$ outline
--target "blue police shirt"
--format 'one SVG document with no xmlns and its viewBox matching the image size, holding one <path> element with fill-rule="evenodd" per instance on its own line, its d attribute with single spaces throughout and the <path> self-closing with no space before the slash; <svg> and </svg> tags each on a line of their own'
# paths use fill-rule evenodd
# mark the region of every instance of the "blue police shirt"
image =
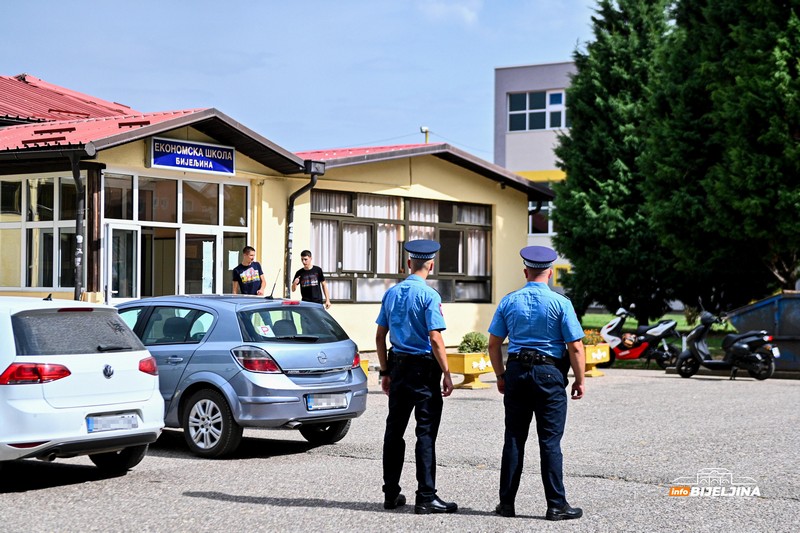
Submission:
<svg viewBox="0 0 800 533">
<path fill-rule="evenodd" d="M 509 337 L 508 353 L 517 353 L 523 349 L 534 349 L 555 358 L 562 358 L 566 343 L 582 339 L 584 334 L 573 307 L 571 301 L 562 295 L 551 290 L 546 283 L 536 282 L 528 282 L 524 287 L 505 296 L 498 305 L 488 331 L 492 335 L 502 338 Z"/>
<path fill-rule="evenodd" d="M 405 280 L 392 287 L 384 294 L 380 311 L 376 323 L 389 329 L 392 347 L 395 351 L 413 354 L 426 354 L 432 351 L 429 335 L 430 331 L 447 329 L 441 311 L 441 298 L 438 292 L 427 285 L 424 279 L 417 275 L 412 274 Z"/>
</svg>

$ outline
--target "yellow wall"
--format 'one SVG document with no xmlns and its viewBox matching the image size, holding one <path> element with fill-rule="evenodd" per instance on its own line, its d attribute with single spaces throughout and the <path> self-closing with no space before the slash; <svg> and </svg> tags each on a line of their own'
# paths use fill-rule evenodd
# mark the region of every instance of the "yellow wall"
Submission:
<svg viewBox="0 0 800 533">
<path fill-rule="evenodd" d="M 509 188 L 502 189 L 499 183 L 432 156 L 422 156 L 413 158 L 330 169 L 320 179 L 316 189 L 358 192 L 484 204 L 492 206 L 493 219 L 491 264 L 492 280 L 492 303 L 443 303 L 443 313 L 448 327 L 443 336 L 447 346 L 457 346 L 466 332 L 479 331 L 486 333 L 497 303 L 502 296 L 522 286 L 525 282 L 519 250 L 526 245 L 527 221 L 527 198 L 525 194 Z M 331 305 L 331 313 L 363 351 L 374 351 L 375 321 L 381 304 L 338 304 Z M 310 194 L 305 194 L 298 199 L 295 215 L 295 233 L 292 272 L 301 267 L 299 252 L 310 244 Z"/>
</svg>

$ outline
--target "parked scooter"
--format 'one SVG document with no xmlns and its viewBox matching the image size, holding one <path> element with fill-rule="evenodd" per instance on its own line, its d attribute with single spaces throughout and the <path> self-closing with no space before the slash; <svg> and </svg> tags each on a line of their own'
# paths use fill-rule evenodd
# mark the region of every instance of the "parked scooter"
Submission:
<svg viewBox="0 0 800 533">
<path fill-rule="evenodd" d="M 678 358 L 676 369 L 679 375 L 687 379 L 696 374 L 701 365 L 706 368 L 720 370 L 731 370 L 730 379 L 735 380 L 739 368 L 746 369 L 750 376 L 758 380 L 765 380 L 773 375 L 775 368 L 774 359 L 780 357 L 779 347 L 771 345 L 773 337 L 764 330 L 754 330 L 739 334 L 729 334 L 724 337 L 721 348 L 726 352 L 722 360 L 713 359 L 707 344 L 707 338 L 712 326 L 717 323 L 722 323 L 726 320 L 703 310 L 700 317 L 700 323 L 686 337 L 686 348 Z"/>
<path fill-rule="evenodd" d="M 680 353 L 680 349 L 676 346 L 667 343 L 665 338 L 673 336 L 681 339 L 676 329 L 677 321 L 666 319 L 652 325 L 638 326 L 635 334 L 621 332 L 628 316 L 633 316 L 631 312 L 623 307 L 619 307 L 611 321 L 601 328 L 600 334 L 609 345 L 610 349 L 610 360 L 607 366 L 611 366 L 616 359 L 623 360 L 642 358 L 646 359 L 649 367 L 650 360 L 655 360 L 659 367 L 663 369 L 674 365 Z M 635 305 L 631 304 L 630 309 L 634 309 Z"/>
</svg>

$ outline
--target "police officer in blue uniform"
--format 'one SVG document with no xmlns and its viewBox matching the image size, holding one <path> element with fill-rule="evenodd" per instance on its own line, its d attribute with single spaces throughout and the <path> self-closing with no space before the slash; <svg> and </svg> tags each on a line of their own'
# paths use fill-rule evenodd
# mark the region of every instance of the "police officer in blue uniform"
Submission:
<svg viewBox="0 0 800 533">
<path fill-rule="evenodd" d="M 457 511 L 457 504 L 443 501 L 436 493 L 435 479 L 436 469 L 435 445 L 442 413 L 443 397 L 451 394 L 453 387 L 441 333 L 446 327 L 442 314 L 440 294 L 424 282 L 433 268 L 435 254 L 440 248 L 440 244 L 430 240 L 416 240 L 405 243 L 404 249 L 409 253 L 408 266 L 412 274 L 385 293 L 377 321 L 376 343 L 382 391 L 389 396 L 389 413 L 387 417 L 383 449 L 384 509 L 395 509 L 407 503 L 399 484 L 404 461 L 405 449 L 404 434 L 413 410 L 416 418 L 416 477 L 418 485 L 414 510 L 416 514 L 452 513 Z M 392 348 L 387 352 L 386 338 L 390 332 Z"/>
<path fill-rule="evenodd" d="M 576 519 L 582 516 L 581 508 L 572 508 L 567 502 L 563 482 L 561 441 L 567 416 L 567 374 L 570 364 L 575 377 L 572 387 L 572 400 L 582 399 L 584 392 L 585 353 L 582 340 L 584 333 L 569 299 L 551 290 L 548 285 L 556 252 L 548 247 L 530 246 L 520 250 L 527 282 L 524 287 L 505 296 L 499 304 L 489 328 L 489 355 L 497 376 L 497 390 L 504 395 L 505 417 L 505 441 L 503 450 L 499 496 L 501 500 L 494 512 L 506 517 L 515 517 L 515 500 L 520 484 L 526 443 L 532 419 L 535 415 L 540 452 L 541 472 L 547 504 L 546 520 Z M 501 347 L 505 337 L 509 338 L 507 367 L 503 362 Z"/>
</svg>

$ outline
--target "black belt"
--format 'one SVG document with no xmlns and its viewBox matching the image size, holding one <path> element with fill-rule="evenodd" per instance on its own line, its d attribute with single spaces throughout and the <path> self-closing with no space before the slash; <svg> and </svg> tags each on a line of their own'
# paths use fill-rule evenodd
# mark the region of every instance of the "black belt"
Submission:
<svg viewBox="0 0 800 533">
<path fill-rule="evenodd" d="M 398 363 L 403 362 L 423 361 L 428 362 L 432 362 L 435 360 L 432 352 L 425 353 L 421 354 L 412 354 L 403 352 L 399 352 L 391 349 L 389 351 L 389 359 L 394 361 Z"/>
<path fill-rule="evenodd" d="M 541 364 L 557 366 L 561 365 L 561 360 L 544 354 L 535 350 L 525 350 L 525 349 L 518 353 L 509 353 L 507 361 L 510 362 L 517 361 L 524 365 L 543 365 Z"/>
</svg>

